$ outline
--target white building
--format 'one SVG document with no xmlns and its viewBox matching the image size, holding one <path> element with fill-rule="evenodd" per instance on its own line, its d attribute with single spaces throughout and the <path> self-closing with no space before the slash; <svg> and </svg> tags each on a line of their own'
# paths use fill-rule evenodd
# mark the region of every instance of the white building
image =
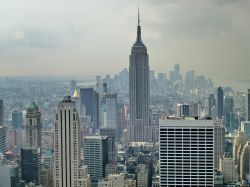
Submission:
<svg viewBox="0 0 250 187">
<path fill-rule="evenodd" d="M 224 179 L 224 183 L 232 183 L 236 180 L 238 179 L 237 173 L 236 166 L 234 159 L 232 157 L 228 157 L 225 155 L 224 154 L 223 158 L 220 159 L 220 165 L 219 170 L 223 173 Z"/>
<path fill-rule="evenodd" d="M 161 187 L 174 186 L 213 186 L 214 180 L 214 163 L 213 154 L 214 150 L 213 146 L 214 142 L 214 122 L 211 120 L 205 120 L 185 119 L 187 120 L 180 119 L 176 119 L 162 118 L 160 121 L 160 167 L 160 181 Z"/>
<path fill-rule="evenodd" d="M 54 167 L 53 175 L 54 183 L 54 187 L 71 186 L 79 186 L 79 180 L 81 176 L 79 173 L 79 169 L 81 168 L 80 151 L 80 141 L 79 120 L 78 111 L 76 110 L 76 106 L 74 101 L 72 101 L 70 96 L 65 96 L 63 100 L 58 105 L 57 110 L 55 114 L 54 133 L 54 163 L 53 167 Z"/>
<path fill-rule="evenodd" d="M 184 116 L 189 116 L 189 105 L 187 104 L 177 104 L 177 116 L 181 117 Z"/>
</svg>

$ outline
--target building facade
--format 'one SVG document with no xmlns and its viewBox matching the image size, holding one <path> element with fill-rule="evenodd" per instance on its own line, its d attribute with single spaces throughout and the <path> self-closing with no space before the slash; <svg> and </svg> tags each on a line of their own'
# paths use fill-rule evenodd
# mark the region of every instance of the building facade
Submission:
<svg viewBox="0 0 250 187">
<path fill-rule="evenodd" d="M 80 135 L 79 118 L 75 103 L 70 96 L 65 96 L 62 101 L 58 104 L 57 109 L 55 114 L 54 133 L 54 166 L 53 173 L 54 187 L 72 187 L 79 186 L 79 168 L 81 167 L 80 152 Z"/>
<path fill-rule="evenodd" d="M 26 111 L 26 119 L 24 127 L 25 131 L 25 146 L 28 147 L 40 147 L 40 149 L 42 145 L 41 130 L 41 113 L 38 106 L 35 102 L 32 102 Z"/>
<path fill-rule="evenodd" d="M 213 186 L 214 176 L 214 161 L 213 157 L 214 147 L 213 149 L 214 141 L 214 122 L 211 120 L 198 120 L 190 119 L 192 120 L 174 119 L 161 119 L 160 123 L 160 181 L 161 187 L 174 186 Z"/>
<path fill-rule="evenodd" d="M 90 116 L 91 118 L 92 126 L 94 133 L 98 128 L 99 130 L 99 94 L 92 88 L 81 88 L 80 91 L 80 115 L 83 116 Z"/>
<path fill-rule="evenodd" d="M 83 145 L 84 151 L 83 149 L 84 157 L 84 165 L 87 165 L 90 176 L 92 186 L 96 186 L 98 184 L 98 180 L 99 180 L 105 177 L 105 167 L 108 161 L 108 141 L 107 137 L 103 136 L 86 136 L 84 139 L 84 147 Z"/>
<path fill-rule="evenodd" d="M 5 153 L 7 151 L 6 138 L 6 126 L 0 126 L 0 151 L 1 153 Z"/>
<path fill-rule="evenodd" d="M 4 124 L 4 102 L 1 98 L 0 100 L 0 126 L 3 126 Z"/>
<path fill-rule="evenodd" d="M 224 112 L 224 92 L 222 88 L 220 86 L 217 90 L 217 115 L 218 119 L 222 119 Z"/>
</svg>

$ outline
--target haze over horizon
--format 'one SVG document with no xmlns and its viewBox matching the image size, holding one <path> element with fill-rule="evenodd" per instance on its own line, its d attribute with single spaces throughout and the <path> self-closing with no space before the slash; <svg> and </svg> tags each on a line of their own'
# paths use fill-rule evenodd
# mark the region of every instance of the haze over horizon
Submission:
<svg viewBox="0 0 250 187">
<path fill-rule="evenodd" d="M 21 75 L 32 76 L 37 75 L 42 76 L 51 75 L 55 76 L 68 75 L 78 75 L 91 76 L 118 73 L 123 67 L 128 67 L 130 50 L 136 38 L 137 14 L 137 8 L 139 4 L 141 15 L 142 37 L 143 41 L 148 48 L 150 68 L 158 72 L 166 72 L 168 77 L 175 63 L 180 63 L 182 72 L 194 69 L 198 75 L 203 74 L 212 79 L 218 84 L 229 82 L 228 80 L 249 80 L 250 58 L 250 27 L 248 23 L 250 2 L 242 0 L 193 0 L 187 1 L 183 0 L 119 1 L 112 0 L 102 1 L 83 1 L 77 0 L 73 3 L 65 0 L 28 0 L 24 1 L 11 0 L 0 2 L 0 76 L 14 76 Z"/>
</svg>

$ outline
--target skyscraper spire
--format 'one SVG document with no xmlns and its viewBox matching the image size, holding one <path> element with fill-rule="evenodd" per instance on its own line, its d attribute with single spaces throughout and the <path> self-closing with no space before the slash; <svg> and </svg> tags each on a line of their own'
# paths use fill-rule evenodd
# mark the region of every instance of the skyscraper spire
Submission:
<svg viewBox="0 0 250 187">
<path fill-rule="evenodd" d="M 140 26 L 140 17 L 139 6 L 138 9 L 138 26 Z"/>
<path fill-rule="evenodd" d="M 137 46 L 138 44 L 142 44 L 141 35 L 141 30 L 140 21 L 140 17 L 139 6 L 138 9 L 138 19 L 137 32 L 137 37 L 136 42 Z"/>
</svg>

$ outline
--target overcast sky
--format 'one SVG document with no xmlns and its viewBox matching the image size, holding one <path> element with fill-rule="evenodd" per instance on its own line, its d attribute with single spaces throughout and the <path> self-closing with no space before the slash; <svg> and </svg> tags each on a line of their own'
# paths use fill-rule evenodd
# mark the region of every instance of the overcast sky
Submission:
<svg viewBox="0 0 250 187">
<path fill-rule="evenodd" d="M 181 64 L 181 71 L 194 70 L 199 74 L 204 74 L 220 83 L 228 79 L 250 80 L 250 1 L 244 0 L 127 0 L 0 0 L 0 75 L 94 75 L 99 74 L 103 75 L 107 73 L 113 74 L 128 66 L 131 47 L 136 37 L 137 13 L 137 6 L 140 5 L 141 15 L 142 37 L 148 49 L 150 61 L 150 68 L 162 72 L 169 72 L 175 63 Z"/>
</svg>

